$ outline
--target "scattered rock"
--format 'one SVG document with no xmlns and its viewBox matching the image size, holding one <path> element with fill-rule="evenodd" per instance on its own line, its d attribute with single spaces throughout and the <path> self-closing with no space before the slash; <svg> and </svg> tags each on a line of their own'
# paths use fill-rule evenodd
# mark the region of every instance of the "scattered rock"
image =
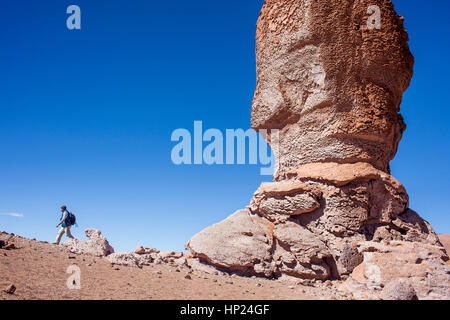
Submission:
<svg viewBox="0 0 450 320">
<path fill-rule="evenodd" d="M 101 233 L 101 231 L 94 229 L 86 229 L 85 233 L 89 240 L 85 241 L 80 239 L 70 239 L 65 242 L 64 246 L 68 247 L 69 251 L 73 253 L 80 254 L 92 254 L 96 256 L 107 256 L 114 253 L 114 249 L 110 245 L 108 241 Z"/>
<path fill-rule="evenodd" d="M 346 274 L 347 273 L 351 273 L 357 266 L 363 262 L 363 257 L 362 253 L 359 252 L 356 246 L 353 246 L 348 244 L 346 245 L 345 245 L 341 255 L 339 259 L 340 262 L 345 269 Z"/>
<path fill-rule="evenodd" d="M 6 250 L 10 250 L 17 249 L 15 245 L 13 244 L 15 243 L 5 243 L 5 244 L 2 249 Z"/>
<path fill-rule="evenodd" d="M 416 242 L 392 241 L 388 244 L 365 241 L 358 243 L 358 250 L 364 254 L 364 261 L 354 269 L 350 276 L 343 284 L 346 290 L 352 294 L 355 299 L 380 299 L 384 296 L 386 298 L 398 291 L 396 299 L 400 299 L 400 294 L 405 292 L 407 286 L 403 281 L 397 282 L 398 279 L 408 279 L 409 283 L 414 289 L 417 296 L 420 300 L 427 299 L 450 300 L 450 266 L 446 265 L 448 257 L 441 247 Z M 417 259 L 421 259 L 421 264 L 416 263 Z"/>
<path fill-rule="evenodd" d="M 190 274 L 186 274 L 188 275 L 185 275 L 185 279 L 191 280 L 192 278 Z"/>
<path fill-rule="evenodd" d="M 12 284 L 8 285 L 4 290 L 4 292 L 6 292 L 8 294 L 14 294 L 16 290 L 16 287 Z"/>
<path fill-rule="evenodd" d="M 146 252 L 145 253 L 145 248 L 142 246 L 138 246 L 135 251 L 136 254 L 145 254 Z"/>
<path fill-rule="evenodd" d="M 396 279 L 387 284 L 383 289 L 381 293 L 381 299 L 386 300 L 418 300 L 416 292 L 414 288 L 410 283 L 410 282 L 404 279 Z"/>
<path fill-rule="evenodd" d="M 121 265 L 126 266 L 139 266 L 139 262 L 138 257 L 136 254 L 132 253 L 121 252 L 119 253 L 113 253 L 109 255 L 108 254 L 108 259 L 111 264 Z"/>
<path fill-rule="evenodd" d="M 3 248 L 4 244 L 5 246 L 5 241 L 1 240 L 0 241 L 0 249 Z"/>
</svg>

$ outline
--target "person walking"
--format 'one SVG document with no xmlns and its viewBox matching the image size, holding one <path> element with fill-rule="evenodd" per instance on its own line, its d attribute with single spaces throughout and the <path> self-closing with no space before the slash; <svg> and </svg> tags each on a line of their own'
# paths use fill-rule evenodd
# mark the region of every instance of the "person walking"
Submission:
<svg viewBox="0 0 450 320">
<path fill-rule="evenodd" d="M 67 210 L 67 208 L 64 204 L 61 208 L 62 215 L 61 216 L 60 222 L 56 225 L 57 229 L 60 225 L 62 227 L 61 228 L 58 233 L 55 242 L 52 243 L 58 245 L 59 245 L 60 242 L 63 235 L 66 234 L 68 238 L 73 239 L 74 239 L 70 231 L 72 225 L 75 224 L 75 216 Z"/>
</svg>

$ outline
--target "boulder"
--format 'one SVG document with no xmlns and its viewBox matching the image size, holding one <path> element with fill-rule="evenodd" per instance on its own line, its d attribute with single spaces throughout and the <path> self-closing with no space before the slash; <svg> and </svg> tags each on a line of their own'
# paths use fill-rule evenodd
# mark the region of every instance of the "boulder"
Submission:
<svg viewBox="0 0 450 320">
<path fill-rule="evenodd" d="M 407 279 L 397 279 L 388 283 L 383 289 L 381 293 L 381 300 L 418 300 L 418 298 L 415 289 Z"/>
<path fill-rule="evenodd" d="M 293 276 L 305 279 L 315 279 L 324 280 L 330 277 L 332 271 L 327 263 L 327 259 L 332 259 L 331 253 L 324 243 L 312 233 L 305 228 L 292 221 L 276 225 L 273 232 L 276 243 L 273 259 L 277 267 L 276 272 Z"/>
<path fill-rule="evenodd" d="M 347 290 L 357 299 L 403 299 L 407 297 L 413 298 L 410 285 L 419 299 L 429 299 L 450 300 L 450 267 L 445 262 L 450 259 L 441 247 L 416 242 L 400 241 L 393 241 L 386 243 L 368 241 L 358 243 L 358 249 L 364 256 L 363 262 L 355 268 L 344 284 Z M 398 279 L 408 279 L 408 284 Z"/>
<path fill-rule="evenodd" d="M 215 266 L 225 268 L 231 271 L 241 272 L 253 274 L 257 273 L 272 274 L 271 268 L 265 265 L 265 260 L 270 260 L 270 251 L 272 246 L 271 239 L 271 231 L 269 226 L 262 223 L 261 218 L 251 214 L 249 210 L 244 209 L 236 212 L 223 221 L 208 228 L 193 237 L 187 245 L 190 249 L 194 257 L 199 258 Z"/>
<path fill-rule="evenodd" d="M 363 254 L 359 252 L 356 246 L 347 244 L 348 245 L 345 245 L 339 258 L 339 261 L 341 264 L 345 269 L 345 274 L 350 273 L 359 265 L 363 262 Z"/>
<path fill-rule="evenodd" d="M 139 262 L 138 257 L 139 255 L 132 253 L 124 252 L 121 252 L 117 253 L 113 253 L 109 255 L 108 254 L 108 259 L 111 263 L 116 265 L 133 266 L 139 266 Z"/>
<path fill-rule="evenodd" d="M 134 253 L 139 254 L 145 254 L 146 252 L 145 248 L 142 246 L 138 246 L 135 251 Z"/>
<path fill-rule="evenodd" d="M 99 230 L 95 229 L 86 229 L 85 233 L 89 240 L 71 239 L 67 240 L 64 244 L 69 250 L 70 252 L 78 254 L 91 254 L 97 256 L 107 256 L 115 252 L 113 248 Z"/>
<path fill-rule="evenodd" d="M 16 289 L 17 289 L 15 285 L 11 284 L 7 286 L 3 291 L 8 294 L 12 294 L 11 295 L 15 293 Z"/>
<path fill-rule="evenodd" d="M 116 265 L 131 266 L 138 266 L 136 267 L 148 266 L 154 264 L 160 264 L 162 261 L 160 255 L 156 253 L 145 254 L 141 254 L 126 252 L 122 252 L 118 253 L 109 254 L 108 259 L 111 263 Z"/>
<path fill-rule="evenodd" d="M 144 248 L 143 246 L 139 246 L 135 249 L 134 253 L 139 254 L 146 254 L 159 253 L 161 252 L 157 249 L 153 248 Z"/>
</svg>

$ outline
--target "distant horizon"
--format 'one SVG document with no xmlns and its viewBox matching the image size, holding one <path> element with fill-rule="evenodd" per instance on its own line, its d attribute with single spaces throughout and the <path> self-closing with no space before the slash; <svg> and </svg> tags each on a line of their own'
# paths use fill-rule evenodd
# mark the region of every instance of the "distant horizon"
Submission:
<svg viewBox="0 0 450 320">
<path fill-rule="evenodd" d="M 249 204 L 252 195 L 262 182 L 272 181 L 272 177 L 261 175 L 261 164 L 206 165 L 175 165 L 170 157 L 176 142 L 170 140 L 172 133 L 179 128 L 192 128 L 194 121 L 202 121 L 204 129 L 215 128 L 225 133 L 227 129 L 250 129 L 250 111 L 256 81 L 255 60 L 255 38 L 256 24 L 263 1 L 245 2 L 233 0 L 226 4 L 208 1 L 159 3 L 117 0 L 107 5 L 85 0 L 74 1 L 82 10 L 81 30 L 69 30 L 66 25 L 68 2 L 52 0 L 30 3 L 19 1 L 3 3 L 0 18 L 2 49 L 0 59 L 5 75 L 0 81 L 0 136 L 2 155 L 0 159 L 0 230 L 40 241 L 54 242 L 62 204 L 77 215 L 78 226 L 71 229 L 75 237 L 85 239 L 84 229 L 95 228 L 102 232 L 117 252 L 132 251 L 140 245 L 166 251 L 181 251 L 192 236 Z M 410 200 L 410 208 L 430 223 L 437 234 L 450 234 L 450 222 L 445 201 L 450 194 L 450 174 L 448 76 L 450 72 L 448 35 L 450 28 L 446 21 L 450 1 L 438 1 L 432 8 L 401 0 L 393 0 L 397 13 L 404 16 L 411 51 L 415 58 L 414 74 L 409 88 L 404 95 L 400 109 L 407 126 L 394 160 L 390 162 L 391 174 L 406 187 Z"/>
</svg>

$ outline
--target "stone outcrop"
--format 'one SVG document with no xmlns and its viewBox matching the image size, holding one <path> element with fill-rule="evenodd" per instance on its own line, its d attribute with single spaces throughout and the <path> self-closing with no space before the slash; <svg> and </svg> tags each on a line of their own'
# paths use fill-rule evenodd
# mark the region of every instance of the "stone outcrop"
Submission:
<svg viewBox="0 0 450 320">
<path fill-rule="evenodd" d="M 355 248 L 355 243 L 362 241 L 410 241 L 441 247 L 439 240 L 429 224 L 408 208 L 408 197 L 402 185 L 392 177 L 366 163 L 346 164 L 318 164 L 307 164 L 297 170 L 301 173 L 290 180 L 262 184 L 255 194 L 248 208 L 238 211 L 223 221 L 202 231 L 193 237 L 187 245 L 193 254 L 205 262 L 229 271 L 277 277 L 284 274 L 301 278 L 322 280 L 337 278 L 351 273 L 363 260 L 363 255 Z M 442 262 L 449 259 L 443 253 Z"/>
<path fill-rule="evenodd" d="M 400 241 L 392 241 L 383 243 L 371 242 L 361 242 L 357 244 L 358 249 L 364 256 L 364 261 L 356 267 L 350 276 L 343 285 L 343 290 L 347 290 L 350 295 L 357 299 L 413 300 L 416 295 L 419 299 L 450 299 L 450 266 L 443 261 L 448 261 L 448 257 L 442 247 L 434 246 L 418 242 Z"/>
<path fill-rule="evenodd" d="M 155 264 L 160 264 L 165 263 L 181 267 L 188 267 L 187 258 L 183 252 L 160 252 L 159 250 L 151 248 L 145 248 L 140 246 L 133 252 L 122 252 L 110 254 L 108 257 L 109 262 L 114 265 L 131 266 L 135 266 L 139 267 L 148 266 Z"/>
<path fill-rule="evenodd" d="M 63 245 L 67 247 L 71 252 L 78 254 L 91 254 L 97 256 L 107 256 L 115 252 L 113 248 L 99 230 L 95 229 L 86 229 L 85 233 L 89 240 L 74 239 L 70 239 L 66 241 Z"/>
<path fill-rule="evenodd" d="M 194 257 L 223 271 L 277 278 L 284 276 L 315 280 L 348 278 L 344 290 L 357 299 L 450 299 L 450 285 L 446 253 L 432 227 L 409 207 L 409 197 L 403 185 L 390 175 L 389 162 L 395 156 L 405 125 L 399 112 L 403 93 L 408 87 L 412 74 L 414 60 L 408 48 L 408 36 L 403 26 L 403 18 L 397 15 L 390 0 L 348 0 L 266 0 L 258 21 L 256 39 L 257 82 L 251 117 L 252 127 L 264 134 L 277 159 L 273 182 L 262 184 L 255 193 L 248 207 L 195 235 L 187 244 Z M 381 29 L 368 28 L 368 8 L 374 5 L 381 9 Z M 397 279 L 410 279 L 406 281 L 393 282 Z"/>
<path fill-rule="evenodd" d="M 157 249 L 153 248 L 145 248 L 142 246 L 138 246 L 135 251 L 134 253 L 139 254 L 148 254 L 155 253 L 159 253 L 161 252 Z"/>
<path fill-rule="evenodd" d="M 407 45 L 408 36 L 403 26 L 403 18 L 397 15 L 391 2 L 387 0 L 364 0 L 356 2 L 352 0 L 266 0 L 258 20 L 256 36 L 256 57 L 257 81 L 251 116 L 252 127 L 256 130 L 265 129 L 279 129 L 279 148 L 272 148 L 277 154 L 279 166 L 274 178 L 279 179 L 288 171 L 312 162 L 334 162 L 345 163 L 366 162 L 383 171 L 389 172 L 389 161 L 393 158 L 405 127 L 402 116 L 398 113 L 403 93 L 407 88 L 412 77 L 414 60 Z M 376 4 L 381 10 L 381 29 L 370 29 L 367 23 L 370 18 L 368 8 Z M 271 144 L 270 132 L 267 141 Z"/>
</svg>

